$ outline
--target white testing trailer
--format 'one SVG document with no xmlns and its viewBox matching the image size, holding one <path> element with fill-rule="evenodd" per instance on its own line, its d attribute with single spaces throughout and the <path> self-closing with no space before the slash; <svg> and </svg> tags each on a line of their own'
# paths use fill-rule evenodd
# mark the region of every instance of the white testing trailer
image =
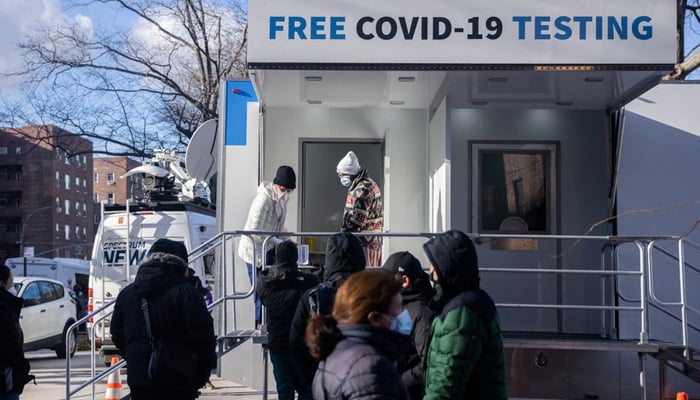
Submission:
<svg viewBox="0 0 700 400">
<path fill-rule="evenodd" d="M 624 106 L 656 85 L 675 63 L 677 2 L 662 0 L 595 0 L 583 2 L 498 0 L 487 2 L 472 0 L 407 1 L 313 0 L 258 0 L 250 3 L 248 62 L 252 82 L 228 81 L 222 91 L 224 118 L 219 119 L 220 143 L 219 188 L 237 188 L 219 191 L 217 218 L 222 230 L 241 229 L 259 181 L 271 179 L 278 165 L 288 164 L 298 170 L 298 189 L 288 204 L 287 228 L 292 231 L 336 231 L 345 193 L 335 174 L 335 164 L 349 150 L 354 150 L 383 188 L 387 232 L 438 232 L 454 228 L 476 234 L 484 287 L 501 306 L 499 310 L 506 335 L 509 393 L 512 398 L 627 399 L 673 397 L 678 389 L 700 395 L 691 362 L 669 361 L 676 338 L 664 349 L 653 340 L 666 338 L 653 311 L 642 328 L 638 310 L 651 307 L 638 299 L 640 285 L 649 290 L 647 256 L 630 259 L 627 253 L 635 245 L 651 246 L 648 240 L 608 243 L 607 235 L 671 235 L 680 234 L 629 213 L 626 219 L 609 218 L 637 206 L 630 185 L 645 188 L 660 205 L 670 199 L 652 186 L 660 183 L 625 168 L 623 161 L 637 154 L 628 144 Z M 259 350 L 249 345 L 249 363 L 240 363 L 241 353 L 223 360 L 224 376 L 250 384 L 259 385 Z M 386 239 L 383 254 L 406 249 L 422 258 L 421 240 Z M 598 271 L 625 271 L 642 266 L 644 273 L 621 278 L 595 275 Z M 486 236 L 497 234 L 530 235 L 513 241 Z M 549 272 L 569 269 L 583 271 L 575 275 Z M 544 270 L 548 273 L 520 273 L 516 270 Z M 603 237 L 597 240 L 579 240 L 582 235 Z M 633 302 L 629 310 L 596 307 L 620 307 Z M 656 142 L 642 142 L 648 152 Z M 253 310 L 246 304 L 237 315 Z M 625 290 L 625 285 L 636 285 L 637 291 Z M 539 308 L 521 307 L 532 304 L 546 305 Z M 245 286 L 247 276 L 235 280 Z"/>
</svg>

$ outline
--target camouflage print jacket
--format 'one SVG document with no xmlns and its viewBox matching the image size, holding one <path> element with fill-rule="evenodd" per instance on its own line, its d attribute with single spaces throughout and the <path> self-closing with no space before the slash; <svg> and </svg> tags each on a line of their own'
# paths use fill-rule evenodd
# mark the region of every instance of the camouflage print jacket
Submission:
<svg viewBox="0 0 700 400">
<path fill-rule="evenodd" d="M 350 232 L 379 232 L 383 231 L 383 201 L 380 189 L 378 185 L 374 180 L 370 178 L 366 169 L 362 169 L 356 177 L 347 192 L 346 200 L 341 231 Z M 380 249 L 382 244 L 381 236 L 363 236 L 359 238 L 363 246 L 375 249 Z"/>
</svg>

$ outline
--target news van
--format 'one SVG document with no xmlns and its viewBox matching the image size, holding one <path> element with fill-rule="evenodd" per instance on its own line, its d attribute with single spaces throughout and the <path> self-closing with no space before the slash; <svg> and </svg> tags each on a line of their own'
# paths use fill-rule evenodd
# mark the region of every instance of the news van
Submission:
<svg viewBox="0 0 700 400">
<path fill-rule="evenodd" d="M 133 169 L 124 175 L 143 174 L 146 196 L 139 200 L 132 199 L 125 204 L 101 204 L 100 214 L 101 218 L 95 237 L 90 265 L 88 296 L 88 313 L 92 312 L 115 299 L 122 288 L 134 281 L 139 266 L 146 258 L 151 246 L 159 237 L 184 242 L 188 252 L 217 235 L 215 208 L 209 201 L 201 187 L 189 185 L 189 192 L 182 186 L 176 184 L 178 180 L 182 183 L 191 181 L 188 175 L 180 168 L 178 159 L 171 153 L 156 152 L 154 162 Z M 96 344 L 100 349 L 100 355 L 107 365 L 117 350 L 110 337 L 110 317 L 103 318 L 104 314 L 98 314 L 87 323 L 94 335 Z M 214 251 L 212 253 L 191 261 L 189 266 L 207 287 L 214 292 L 216 279 L 213 267 Z"/>
</svg>

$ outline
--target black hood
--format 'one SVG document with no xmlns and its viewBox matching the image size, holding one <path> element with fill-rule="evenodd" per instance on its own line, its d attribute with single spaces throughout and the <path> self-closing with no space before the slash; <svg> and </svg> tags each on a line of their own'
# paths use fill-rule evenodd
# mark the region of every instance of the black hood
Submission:
<svg viewBox="0 0 700 400">
<path fill-rule="evenodd" d="M 477 255 L 472 240 L 461 231 L 452 230 L 439 234 L 422 245 L 429 260 L 436 270 L 438 275 L 438 282 L 442 288 L 444 299 L 450 299 L 462 292 L 479 288 L 479 276 Z"/>
<path fill-rule="evenodd" d="M 364 270 L 366 265 L 365 256 L 360 241 L 356 236 L 348 232 L 342 232 L 330 236 L 327 243 L 324 270 L 324 281 L 333 281 L 335 275 L 349 273 L 349 274 Z"/>
<path fill-rule="evenodd" d="M 166 290 L 186 280 L 185 275 L 186 266 L 179 258 L 166 256 L 150 258 L 139 267 L 134 283 L 135 290 L 139 295 L 148 299 L 152 299 L 157 297 Z"/>
</svg>

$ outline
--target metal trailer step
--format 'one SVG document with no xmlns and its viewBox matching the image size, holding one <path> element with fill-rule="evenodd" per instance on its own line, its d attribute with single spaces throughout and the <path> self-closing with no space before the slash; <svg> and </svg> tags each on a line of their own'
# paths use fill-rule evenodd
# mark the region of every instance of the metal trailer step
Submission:
<svg viewBox="0 0 700 400">
<path fill-rule="evenodd" d="M 267 345 L 268 341 L 267 331 L 247 329 L 249 330 L 235 330 L 217 338 L 219 351 L 219 357 L 227 353 L 248 340 L 251 340 L 255 344 Z"/>
</svg>

